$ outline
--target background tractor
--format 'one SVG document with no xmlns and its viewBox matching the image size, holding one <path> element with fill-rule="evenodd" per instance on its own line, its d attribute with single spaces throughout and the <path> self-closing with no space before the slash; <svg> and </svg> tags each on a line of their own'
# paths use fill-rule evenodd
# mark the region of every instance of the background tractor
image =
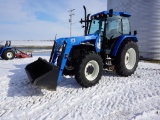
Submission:
<svg viewBox="0 0 160 120">
<path fill-rule="evenodd" d="M 0 54 L 1 58 L 7 60 L 16 58 L 15 57 L 15 52 L 13 47 L 11 47 L 11 41 L 6 41 L 6 44 L 4 45 L 0 45 Z"/>
<path fill-rule="evenodd" d="M 113 12 L 113 10 L 106 11 L 100 12 L 91 16 L 86 14 L 86 9 L 84 5 L 85 13 L 85 20 L 81 19 L 80 23 L 85 23 L 84 27 L 85 29 L 84 36 L 64 38 L 60 38 L 55 40 L 51 54 L 49 62 L 41 58 L 26 66 L 25 70 L 32 84 L 48 89 L 52 90 L 56 90 L 57 85 L 57 81 L 60 80 L 62 75 L 70 75 L 75 76 L 76 81 L 83 87 L 89 87 L 93 86 L 98 83 L 101 78 L 103 71 L 103 69 L 107 69 L 114 68 L 117 73 L 122 76 L 128 76 L 134 73 L 138 65 L 139 53 L 137 43 L 138 40 L 136 36 L 136 30 L 132 36 L 129 22 L 129 18 L 131 15 L 125 12 Z"/>
<path fill-rule="evenodd" d="M 19 50 L 18 49 L 11 46 L 11 41 L 6 41 L 6 44 L 4 45 L 0 45 L 0 57 L 5 60 L 10 60 L 16 58 L 25 58 L 32 57 L 32 53 L 30 54 L 25 53 Z"/>
</svg>

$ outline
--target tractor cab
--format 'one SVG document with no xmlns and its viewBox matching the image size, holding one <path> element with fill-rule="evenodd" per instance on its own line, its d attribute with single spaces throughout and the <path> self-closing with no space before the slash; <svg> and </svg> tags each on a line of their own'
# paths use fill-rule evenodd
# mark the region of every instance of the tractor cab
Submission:
<svg viewBox="0 0 160 120">
<path fill-rule="evenodd" d="M 131 34 L 131 30 L 129 20 L 130 15 L 128 13 L 122 12 L 113 12 L 111 16 L 110 13 L 111 12 L 105 11 L 103 12 L 101 12 L 91 16 L 90 26 L 88 30 L 88 34 L 98 34 L 100 35 L 102 40 L 102 45 L 105 42 L 109 43 L 111 46 L 115 41 L 117 39 L 122 35 L 129 35 Z"/>
<path fill-rule="evenodd" d="M 107 69 L 109 65 L 106 64 L 111 63 L 110 60 L 112 57 L 114 57 L 113 52 L 113 47 L 115 46 L 116 42 L 119 42 L 119 38 L 123 36 L 130 35 L 131 35 L 131 30 L 129 20 L 130 14 L 123 12 L 113 12 L 113 10 L 109 10 L 111 11 L 105 11 L 95 14 L 91 16 L 91 20 L 86 21 L 86 22 L 90 22 L 90 25 L 88 25 L 88 35 L 94 34 L 98 34 L 96 35 L 100 36 L 101 42 L 101 53 L 100 53 L 103 59 L 104 65 Z M 107 60 L 108 59 L 109 59 L 109 61 Z M 108 58 L 106 57 L 110 57 Z"/>
</svg>

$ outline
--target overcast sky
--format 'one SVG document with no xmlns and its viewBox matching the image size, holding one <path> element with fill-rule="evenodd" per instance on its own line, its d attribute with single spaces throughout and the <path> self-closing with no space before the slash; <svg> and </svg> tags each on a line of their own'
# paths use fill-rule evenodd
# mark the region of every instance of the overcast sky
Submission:
<svg viewBox="0 0 160 120">
<path fill-rule="evenodd" d="M 84 18 L 84 14 L 83 5 L 85 5 L 87 9 L 88 13 L 94 14 L 94 13 L 103 11 L 107 9 L 107 0 L 0 0 L 0 40 L 50 40 L 54 39 L 55 34 L 59 35 L 56 37 L 66 37 L 70 35 L 69 17 L 69 13 L 68 11 L 72 9 L 75 9 L 73 19 L 73 28 L 72 35 L 75 36 L 79 35 L 83 35 L 83 30 L 81 27 L 82 25 L 78 22 L 82 18 Z"/>
</svg>

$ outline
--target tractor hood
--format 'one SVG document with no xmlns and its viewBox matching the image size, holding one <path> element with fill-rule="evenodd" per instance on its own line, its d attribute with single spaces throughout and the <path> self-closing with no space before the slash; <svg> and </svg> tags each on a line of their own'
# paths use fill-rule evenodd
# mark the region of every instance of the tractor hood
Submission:
<svg viewBox="0 0 160 120">
<path fill-rule="evenodd" d="M 64 38 L 60 38 L 56 40 L 55 39 L 56 45 L 56 49 L 57 49 L 63 45 L 66 44 L 71 46 L 76 45 L 82 44 L 88 42 L 92 40 L 94 40 L 98 38 L 99 38 L 99 36 L 94 34 L 92 34 L 85 36 L 71 37 Z"/>
</svg>

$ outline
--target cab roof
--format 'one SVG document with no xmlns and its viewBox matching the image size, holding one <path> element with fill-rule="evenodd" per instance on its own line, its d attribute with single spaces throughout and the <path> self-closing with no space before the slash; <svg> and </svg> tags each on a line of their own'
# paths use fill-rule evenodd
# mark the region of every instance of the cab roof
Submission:
<svg viewBox="0 0 160 120">
<path fill-rule="evenodd" d="M 132 15 L 126 12 L 113 12 L 113 16 L 117 16 L 130 17 Z M 92 15 L 93 18 L 93 16 L 102 15 L 109 15 L 109 11 L 102 11 L 104 12 L 100 12 L 96 14 Z"/>
</svg>

